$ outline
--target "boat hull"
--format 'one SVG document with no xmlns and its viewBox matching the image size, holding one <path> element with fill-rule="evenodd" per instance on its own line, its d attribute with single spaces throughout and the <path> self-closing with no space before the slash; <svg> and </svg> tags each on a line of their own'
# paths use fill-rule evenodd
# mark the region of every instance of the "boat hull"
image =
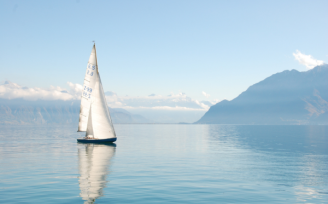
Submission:
<svg viewBox="0 0 328 204">
<path fill-rule="evenodd" d="M 118 139 L 116 138 L 100 139 L 90 139 L 81 138 L 77 139 L 77 142 L 84 143 L 112 143 L 116 141 Z"/>
</svg>

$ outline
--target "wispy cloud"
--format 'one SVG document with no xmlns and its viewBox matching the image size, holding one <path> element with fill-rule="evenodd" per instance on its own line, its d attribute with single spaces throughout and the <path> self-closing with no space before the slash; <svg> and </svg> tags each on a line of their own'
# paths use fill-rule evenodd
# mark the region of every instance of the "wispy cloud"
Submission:
<svg viewBox="0 0 328 204">
<path fill-rule="evenodd" d="M 202 90 L 202 94 L 207 98 L 211 97 L 210 96 L 210 95 L 203 91 Z"/>
<path fill-rule="evenodd" d="M 300 61 L 298 62 L 304 65 L 309 69 L 311 69 L 315 67 L 316 66 L 324 64 L 324 61 L 320 60 L 318 60 L 314 59 L 311 55 L 306 55 L 302 53 L 298 50 L 296 50 L 296 51 L 293 55 L 297 61 Z"/>
</svg>

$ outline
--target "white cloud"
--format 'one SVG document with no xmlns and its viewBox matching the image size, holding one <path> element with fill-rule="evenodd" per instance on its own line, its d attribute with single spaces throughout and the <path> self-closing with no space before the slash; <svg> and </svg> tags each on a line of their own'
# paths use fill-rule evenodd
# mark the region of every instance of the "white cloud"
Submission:
<svg viewBox="0 0 328 204">
<path fill-rule="evenodd" d="M 123 97 L 118 96 L 117 94 L 112 92 L 108 94 L 110 92 L 106 92 L 106 98 L 108 103 L 110 107 L 114 108 L 135 109 L 153 109 L 160 110 L 195 110 L 195 111 L 199 110 L 203 111 L 209 109 L 209 106 L 203 103 L 196 100 L 192 99 L 183 93 L 173 94 L 172 92 L 169 96 L 164 96 L 152 94 L 148 96 L 138 97 L 123 96 Z"/>
<path fill-rule="evenodd" d="M 105 92 L 107 102 L 109 107 L 114 108 L 122 108 L 127 110 L 131 113 L 141 115 L 156 122 L 163 123 L 171 123 L 186 122 L 191 123 L 199 120 L 215 101 L 200 101 L 192 99 L 183 93 L 171 94 L 166 96 L 151 94 L 147 96 L 136 97 L 126 96 L 122 96 L 110 91 Z M 71 101 L 76 104 L 73 100 L 81 100 L 82 85 L 69 82 L 67 82 L 69 88 L 65 89 L 58 86 L 52 86 L 48 89 L 23 87 L 13 82 L 6 81 L 4 84 L 0 85 L 0 98 L 11 99 L 21 98 L 27 100 L 45 100 L 45 103 L 50 100 L 58 100 Z"/>
<path fill-rule="evenodd" d="M 4 84 L 0 85 L 0 98 L 9 99 L 24 98 L 22 99 L 29 100 L 62 100 L 66 101 L 67 100 L 76 100 L 80 99 L 82 87 L 81 85 L 68 82 L 69 87 L 70 85 L 70 90 L 68 91 L 60 87 L 51 86 L 49 89 L 23 87 L 15 83 L 8 81 L 7 80 Z"/>
<path fill-rule="evenodd" d="M 70 88 L 69 93 L 73 96 L 78 99 L 80 99 L 81 94 L 82 92 L 83 86 L 79 84 L 76 84 L 69 82 L 66 83 L 68 84 Z"/>
<path fill-rule="evenodd" d="M 171 110 L 188 111 L 205 111 L 208 109 L 192 108 L 176 106 L 175 107 L 167 106 L 160 106 L 148 107 L 144 107 L 140 106 L 138 107 L 123 107 L 126 109 L 130 109 L 128 110 L 135 109 L 139 109 L 156 110 Z"/>
<path fill-rule="evenodd" d="M 214 99 L 210 101 L 209 102 L 213 105 L 214 105 L 222 101 L 222 100 L 218 99 Z M 226 99 L 222 99 L 224 100 Z"/>
<path fill-rule="evenodd" d="M 202 90 L 202 94 L 207 98 L 211 97 L 210 96 L 210 95 L 203 91 Z"/>
<path fill-rule="evenodd" d="M 191 111 L 207 111 L 209 108 L 212 102 L 208 103 L 208 101 L 198 101 L 190 98 L 184 93 L 171 94 L 167 96 L 152 94 L 148 96 L 136 97 L 124 96 L 122 97 L 113 92 L 109 91 L 105 93 L 106 97 L 109 107 L 114 108 L 134 109 L 153 110 L 168 110 Z M 58 86 L 52 86 L 48 89 L 23 87 L 17 84 L 12 82 L 6 81 L 4 84 L 0 85 L 0 98 L 9 99 L 22 98 L 26 100 L 65 100 L 63 101 L 72 100 L 80 100 L 81 96 L 82 89 L 82 85 L 68 82 L 69 90 L 67 90 Z"/>
<path fill-rule="evenodd" d="M 303 54 L 298 50 L 297 49 L 295 54 L 294 52 L 293 55 L 297 61 L 300 61 L 298 62 L 304 65 L 309 69 L 311 69 L 315 67 L 316 66 L 324 64 L 324 61 L 320 60 L 318 60 L 314 59 L 311 55 L 307 55 Z"/>
</svg>

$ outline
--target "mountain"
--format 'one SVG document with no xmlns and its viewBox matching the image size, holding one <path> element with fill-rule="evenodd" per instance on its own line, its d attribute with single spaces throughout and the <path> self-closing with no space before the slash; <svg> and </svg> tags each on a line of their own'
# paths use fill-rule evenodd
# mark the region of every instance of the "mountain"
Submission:
<svg viewBox="0 0 328 204">
<path fill-rule="evenodd" d="M 155 122 L 146 118 L 141 115 L 137 114 L 132 114 L 124 109 L 120 108 L 109 108 L 110 112 L 113 122 L 114 123 L 153 123 Z"/>
<path fill-rule="evenodd" d="M 80 101 L 76 100 L 63 101 L 61 100 L 51 100 L 47 101 L 43 100 L 30 101 L 21 99 L 0 99 L 0 124 L 66 124 L 73 123 L 77 124 L 79 119 Z M 153 121 L 147 119 L 140 115 L 132 114 L 127 111 L 123 109 L 115 108 L 109 108 L 111 116 L 113 123 L 153 123 Z"/>
<path fill-rule="evenodd" d="M 197 123 L 216 124 L 328 124 L 328 65 L 324 64 L 305 72 L 300 72 L 296 70 L 284 71 L 273 75 L 256 84 L 252 85 L 244 92 L 234 99 L 230 101 L 225 100 L 213 105 Z"/>
</svg>

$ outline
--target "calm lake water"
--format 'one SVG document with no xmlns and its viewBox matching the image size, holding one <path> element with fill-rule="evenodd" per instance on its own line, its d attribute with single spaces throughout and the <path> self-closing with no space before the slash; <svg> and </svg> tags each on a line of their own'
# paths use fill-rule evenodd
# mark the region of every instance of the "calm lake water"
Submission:
<svg viewBox="0 0 328 204">
<path fill-rule="evenodd" d="M 76 132 L 77 126 L 1 126 L 0 137 L 0 203 L 138 203 L 328 203 L 328 126 L 255 126 L 221 125 L 149 125 L 145 124 L 127 125 L 115 125 L 118 138 L 116 145 L 94 145 L 78 144 L 75 139 L 83 135 Z"/>
</svg>

